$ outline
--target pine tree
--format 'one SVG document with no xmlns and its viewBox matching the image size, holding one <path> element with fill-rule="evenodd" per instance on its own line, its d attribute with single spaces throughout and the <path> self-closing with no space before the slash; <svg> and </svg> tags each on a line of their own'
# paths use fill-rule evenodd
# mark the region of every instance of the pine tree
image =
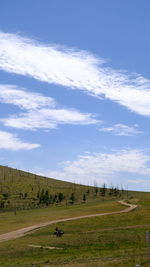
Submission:
<svg viewBox="0 0 150 267">
<path fill-rule="evenodd" d="M 61 191 L 58 195 L 58 202 L 62 202 L 64 199 L 65 198 L 63 193 Z"/>
<path fill-rule="evenodd" d="M 74 204 L 75 200 L 75 194 L 73 192 L 70 197 L 71 203 Z"/>
<path fill-rule="evenodd" d="M 43 198 L 44 201 L 44 205 L 45 203 L 48 207 L 49 203 L 49 193 L 47 189 L 44 195 L 44 200 Z"/>
<path fill-rule="evenodd" d="M 83 194 L 83 201 L 86 202 L 86 194 Z"/>
</svg>

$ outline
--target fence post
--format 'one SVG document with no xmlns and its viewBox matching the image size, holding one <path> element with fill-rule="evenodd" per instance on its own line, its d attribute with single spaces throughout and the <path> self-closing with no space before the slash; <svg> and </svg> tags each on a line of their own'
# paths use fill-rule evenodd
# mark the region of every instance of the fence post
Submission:
<svg viewBox="0 0 150 267">
<path fill-rule="evenodd" d="M 146 231 L 146 238 L 147 248 L 147 252 L 148 260 L 150 263 L 150 248 L 149 235 L 149 231 Z"/>
</svg>

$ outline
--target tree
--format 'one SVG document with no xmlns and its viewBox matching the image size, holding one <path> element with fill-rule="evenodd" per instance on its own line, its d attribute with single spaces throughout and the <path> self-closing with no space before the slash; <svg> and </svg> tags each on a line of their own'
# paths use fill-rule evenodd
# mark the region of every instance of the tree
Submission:
<svg viewBox="0 0 150 267">
<path fill-rule="evenodd" d="M 5 192 L 2 194 L 4 199 L 7 200 L 9 196 L 8 192 Z"/>
<path fill-rule="evenodd" d="M 49 193 L 47 189 L 46 192 L 45 192 L 43 200 L 44 204 L 46 204 L 48 207 L 49 203 Z"/>
<path fill-rule="evenodd" d="M 98 188 L 96 180 L 94 183 L 94 190 L 96 196 L 98 192 Z"/>
<path fill-rule="evenodd" d="M 70 199 L 72 204 L 74 204 L 75 200 L 75 194 L 73 193 L 71 193 Z"/>
<path fill-rule="evenodd" d="M 86 193 L 89 194 L 90 194 L 90 190 L 88 189 Z"/>
<path fill-rule="evenodd" d="M 83 194 L 83 201 L 86 202 L 86 194 Z"/>
<path fill-rule="evenodd" d="M 43 188 L 40 194 L 40 196 L 39 203 L 43 203 L 44 197 L 44 190 Z"/>
<path fill-rule="evenodd" d="M 119 189 L 118 188 L 114 188 L 114 189 L 113 193 L 116 198 L 119 194 Z"/>
<path fill-rule="evenodd" d="M 95 193 L 97 196 L 98 191 L 98 187 L 95 187 Z"/>
<path fill-rule="evenodd" d="M 49 195 L 49 204 L 52 204 L 53 202 L 53 196 L 51 195 Z"/>
<path fill-rule="evenodd" d="M 5 203 L 2 199 L 0 202 L 0 208 L 4 208 L 5 207 Z"/>
<path fill-rule="evenodd" d="M 106 194 L 106 186 L 105 183 L 101 189 L 101 196 L 103 196 L 103 198 Z"/>
<path fill-rule="evenodd" d="M 58 202 L 62 202 L 63 201 L 65 197 L 63 193 L 61 191 L 58 195 Z"/>
<path fill-rule="evenodd" d="M 29 193 L 25 193 L 24 196 L 24 198 L 27 198 L 28 194 Z"/>
<path fill-rule="evenodd" d="M 37 197 L 39 200 L 40 196 L 40 189 L 37 194 Z"/>
<path fill-rule="evenodd" d="M 53 203 L 57 202 L 58 197 L 56 193 L 53 198 Z"/>
</svg>

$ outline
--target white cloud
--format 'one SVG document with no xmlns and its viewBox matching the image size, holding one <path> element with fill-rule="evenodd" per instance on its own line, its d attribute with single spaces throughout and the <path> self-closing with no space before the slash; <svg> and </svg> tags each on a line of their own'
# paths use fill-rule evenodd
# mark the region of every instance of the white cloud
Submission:
<svg viewBox="0 0 150 267">
<path fill-rule="evenodd" d="M 29 112 L 23 113 L 17 116 L 17 115 L 12 116 L 8 118 L 2 119 L 0 121 L 4 123 L 5 127 L 6 126 L 23 129 L 29 129 L 34 130 L 40 128 L 44 128 L 48 129 L 51 128 L 55 128 L 60 124 L 84 125 L 93 124 L 99 122 L 93 118 L 92 118 L 90 114 L 84 114 L 74 110 L 60 109 L 41 109 L 39 110 L 33 110 Z"/>
<path fill-rule="evenodd" d="M 104 97 L 116 102 L 139 114 L 150 116 L 150 80 L 146 79 L 141 75 L 134 74 L 116 70 L 104 66 L 104 60 L 90 54 L 88 52 L 73 50 L 63 47 L 51 45 L 44 45 L 30 39 L 24 38 L 16 34 L 9 34 L 0 32 L 0 69 L 10 72 L 34 77 L 36 79 L 50 83 L 58 84 L 72 88 L 86 91 L 89 94 L 99 97 Z"/>
<path fill-rule="evenodd" d="M 90 82 L 94 77 L 97 81 L 97 75 L 95 75 L 95 70 L 94 65 L 99 62 L 97 59 L 85 52 L 81 51 L 76 52 L 76 51 L 69 49 L 52 45 L 49 46 L 40 44 L 30 39 L 24 38 L 18 35 L 14 34 L 7 34 L 0 31 L 0 68 L 6 71 L 20 74 L 24 75 L 28 75 L 40 80 L 52 83 L 55 83 L 71 87 L 79 87 L 83 88 L 86 81 L 86 86 L 90 88 Z"/>
<path fill-rule="evenodd" d="M 0 149 L 17 150 L 30 150 L 40 147 L 40 145 L 38 144 L 33 144 L 27 143 L 21 140 L 14 134 L 4 131 L 0 131 Z"/>
<path fill-rule="evenodd" d="M 148 179 L 140 179 L 136 180 L 132 179 L 128 179 L 128 182 L 132 184 L 136 184 L 139 185 L 137 184 L 141 185 L 141 184 L 145 186 L 150 186 L 150 180 Z"/>
<path fill-rule="evenodd" d="M 138 126 L 136 125 L 132 126 L 132 127 L 127 125 L 121 124 L 116 124 L 111 127 L 103 127 L 99 129 L 99 131 L 112 133 L 119 136 L 133 136 L 141 133 L 143 132 L 138 130 Z"/>
<path fill-rule="evenodd" d="M 0 119 L 1 123 L 2 121 L 5 126 L 7 126 L 24 129 L 51 128 L 56 128 L 60 124 L 84 125 L 93 124 L 98 123 L 98 119 L 97 121 L 92 114 L 86 113 L 82 113 L 76 110 L 72 109 L 58 108 L 58 105 L 54 99 L 50 97 L 46 97 L 41 94 L 26 91 L 25 89 L 20 89 L 16 86 L 8 85 L 0 85 L 0 102 L 3 103 L 16 105 L 21 108 L 25 110 L 25 112 L 18 114 L 11 115 L 10 117 Z"/>
<path fill-rule="evenodd" d="M 22 109 L 30 110 L 40 108 L 47 106 L 53 107 L 56 106 L 56 103 L 54 99 L 50 97 L 46 97 L 41 94 L 36 93 L 27 91 L 27 90 L 18 87 L 14 85 L 8 85 L 0 84 L 0 102 L 3 103 L 8 104 L 12 104 L 17 106 Z"/>
<path fill-rule="evenodd" d="M 81 183 L 86 184 L 93 184 L 93 181 L 95 181 L 100 185 L 104 182 L 108 184 L 113 183 L 119 179 L 120 183 L 125 182 L 123 174 L 130 174 L 131 176 L 136 174 L 139 175 L 150 175 L 150 166 L 149 168 L 150 155 L 140 150 L 125 149 L 120 151 L 109 153 L 94 153 L 87 155 L 79 156 L 77 160 L 68 163 L 64 162 L 62 171 L 51 171 L 47 172 L 48 176 L 63 180 Z M 122 179 L 123 176 L 123 181 Z"/>
</svg>

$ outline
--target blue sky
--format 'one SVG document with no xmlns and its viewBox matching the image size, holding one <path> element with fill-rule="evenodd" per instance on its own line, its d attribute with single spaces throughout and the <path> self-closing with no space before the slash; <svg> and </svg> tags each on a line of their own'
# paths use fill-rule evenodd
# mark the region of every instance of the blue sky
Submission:
<svg viewBox="0 0 150 267">
<path fill-rule="evenodd" d="M 149 29 L 150 21 L 149 12 L 150 4 L 148 0 L 135 0 L 131 1 L 109 0 L 61 0 L 31 0 L 13 1 L 5 0 L 0 5 L 0 109 L 1 113 L 0 120 L 0 155 L 1 165 L 6 165 L 17 168 L 22 169 L 63 180 L 92 185 L 96 183 L 100 186 L 105 183 L 109 186 L 113 185 L 134 190 L 150 191 L 150 153 L 149 149 L 150 141 L 150 90 L 149 55 L 150 40 Z"/>
</svg>

